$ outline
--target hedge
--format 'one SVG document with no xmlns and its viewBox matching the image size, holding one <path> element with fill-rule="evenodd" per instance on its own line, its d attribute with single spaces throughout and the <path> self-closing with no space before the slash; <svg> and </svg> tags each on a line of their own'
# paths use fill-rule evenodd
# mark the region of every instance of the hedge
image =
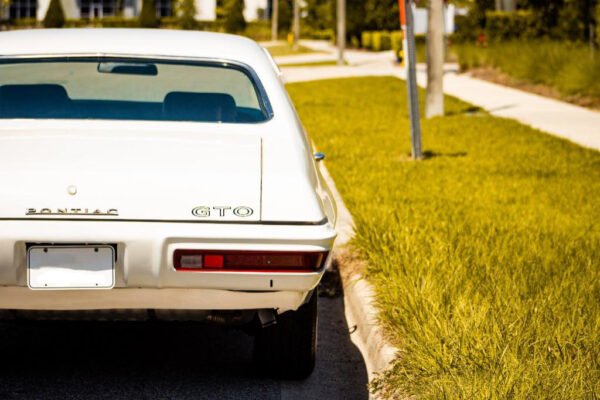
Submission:
<svg viewBox="0 0 600 400">
<path fill-rule="evenodd" d="M 492 11 L 486 12 L 486 19 L 485 32 L 488 40 L 509 40 L 515 38 L 529 38 L 539 36 L 541 32 L 541 25 L 539 19 L 535 16 L 533 12 L 526 10 L 519 10 L 514 12 Z"/>
<path fill-rule="evenodd" d="M 375 31 L 372 35 L 372 51 L 384 51 L 392 49 L 391 42 L 391 37 L 390 32 L 384 31 Z"/>
<path fill-rule="evenodd" d="M 369 31 L 363 31 L 361 34 L 361 43 L 362 47 L 368 50 L 372 50 L 372 40 L 373 32 Z"/>
</svg>

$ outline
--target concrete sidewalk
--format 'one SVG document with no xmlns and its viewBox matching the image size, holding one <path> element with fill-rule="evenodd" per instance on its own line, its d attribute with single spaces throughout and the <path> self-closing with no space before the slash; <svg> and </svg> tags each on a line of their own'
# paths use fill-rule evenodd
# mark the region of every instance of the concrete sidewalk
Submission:
<svg viewBox="0 0 600 400">
<path fill-rule="evenodd" d="M 459 72 L 456 65 L 448 64 L 445 71 L 444 86 L 445 93 L 482 108 L 494 115 L 513 119 L 556 136 L 566 139 L 585 147 L 600 150 L 600 112 L 594 111 L 567 103 L 481 80 Z M 392 51 L 373 53 L 348 49 L 346 56 L 349 66 L 284 67 L 288 63 L 329 61 L 335 59 L 335 48 L 326 42 L 314 41 L 303 41 L 302 45 L 325 53 L 280 57 L 276 58 L 282 69 L 286 83 L 325 79 L 366 76 L 394 76 L 402 79 L 406 78 L 405 70 L 394 63 Z M 425 87 L 426 83 L 425 64 L 419 64 L 417 70 L 418 85 Z"/>
</svg>

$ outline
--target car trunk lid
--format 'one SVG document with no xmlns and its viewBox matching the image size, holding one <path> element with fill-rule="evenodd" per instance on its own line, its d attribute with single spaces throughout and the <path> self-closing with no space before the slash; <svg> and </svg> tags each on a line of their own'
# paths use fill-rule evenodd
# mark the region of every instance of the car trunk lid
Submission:
<svg viewBox="0 0 600 400">
<path fill-rule="evenodd" d="M 239 132 L 221 132 L 217 135 L 206 132 L 159 134 L 99 132 L 93 130 L 89 132 L 43 132 L 37 131 L 0 132 L 0 218 L 88 219 L 228 222 L 226 221 L 248 222 L 259 221 L 261 214 L 261 136 Z"/>
</svg>

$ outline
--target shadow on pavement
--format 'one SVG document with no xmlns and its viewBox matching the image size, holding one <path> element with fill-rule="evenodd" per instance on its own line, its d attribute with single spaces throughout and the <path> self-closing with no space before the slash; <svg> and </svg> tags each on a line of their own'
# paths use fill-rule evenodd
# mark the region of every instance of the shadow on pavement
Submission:
<svg viewBox="0 0 600 400">
<path fill-rule="evenodd" d="M 295 382 L 271 380 L 255 375 L 251 361 L 252 338 L 239 330 L 192 323 L 144 322 L 0 322 L 0 399 L 318 399 L 368 399 L 366 368 L 359 352 L 351 342 L 344 315 L 343 297 L 321 298 L 319 306 L 320 317 L 318 361 L 313 375 L 305 381 Z"/>
</svg>

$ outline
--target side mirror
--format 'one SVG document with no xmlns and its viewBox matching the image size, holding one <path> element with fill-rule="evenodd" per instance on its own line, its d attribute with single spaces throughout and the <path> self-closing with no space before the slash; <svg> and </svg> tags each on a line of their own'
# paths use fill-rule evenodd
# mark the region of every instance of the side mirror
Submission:
<svg viewBox="0 0 600 400">
<path fill-rule="evenodd" d="M 313 155 L 314 160 L 318 162 L 324 160 L 325 158 L 325 154 L 321 152 L 315 152 Z"/>
</svg>

